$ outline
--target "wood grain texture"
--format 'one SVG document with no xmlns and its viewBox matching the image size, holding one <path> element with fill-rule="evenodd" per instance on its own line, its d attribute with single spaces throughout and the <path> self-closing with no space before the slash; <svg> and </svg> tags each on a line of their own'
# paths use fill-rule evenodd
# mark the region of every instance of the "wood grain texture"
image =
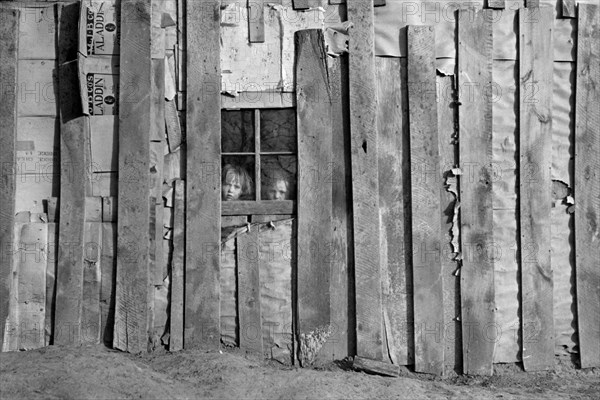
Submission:
<svg viewBox="0 0 600 400">
<path fill-rule="evenodd" d="M 241 350 L 262 356 L 263 352 L 263 343 L 261 309 L 260 279 L 259 266 L 259 239 L 258 226 L 255 226 L 251 231 L 245 234 L 238 236 L 236 240 L 238 296 L 239 340 L 239 346 Z"/>
<path fill-rule="evenodd" d="M 224 216 L 247 215 L 285 215 L 294 213 L 296 209 L 296 205 L 294 201 L 290 200 L 271 201 L 267 200 L 263 201 L 245 201 L 223 202 L 221 206 L 221 214 Z"/>
<path fill-rule="evenodd" d="M 1 8 L 0 13 L 0 61 L 0 73 L 2 77 L 3 97 L 0 103 L 0 163 L 2 167 L 0 171 L 0 219 L 2 223 L 0 227 L 0 340 L 0 346 L 4 343 L 5 323 L 9 314 L 9 293 L 11 281 L 10 276 L 12 269 L 12 254 L 11 247 L 13 243 L 14 233 L 13 228 L 15 211 L 16 177 L 15 173 L 16 155 L 15 143 L 16 139 L 16 126 L 17 104 L 16 99 L 17 77 L 17 53 L 19 36 L 18 27 L 20 13 L 18 10 Z"/>
<path fill-rule="evenodd" d="M 185 348 L 219 349 L 220 344 L 219 324 L 220 325 L 219 293 L 221 197 L 220 178 L 221 163 L 220 156 L 221 137 L 220 90 L 221 77 L 220 62 L 220 0 L 187 3 L 186 9 L 187 27 L 187 126 L 195 127 L 194 134 L 188 133 L 186 146 L 187 154 L 186 207 L 187 215 L 186 233 L 185 308 Z"/>
<path fill-rule="evenodd" d="M 182 139 L 182 135 L 180 122 L 178 113 L 175 101 L 165 101 L 165 122 L 167 134 L 168 143 L 170 152 L 173 152 L 178 149 L 181 144 Z"/>
<path fill-rule="evenodd" d="M 174 206 L 173 229 L 173 246 L 171 276 L 170 299 L 170 332 L 169 351 L 178 351 L 183 349 L 184 337 L 184 283 L 185 239 L 185 182 L 177 179 L 174 183 Z"/>
<path fill-rule="evenodd" d="M 575 195 L 576 203 L 575 220 L 577 308 L 579 335 L 579 351 L 582 368 L 595 367 L 600 366 L 600 274 L 599 268 L 600 252 L 600 229 L 599 225 L 600 213 L 600 135 L 598 131 L 600 124 L 600 20 L 598 6 L 579 4 L 577 52 L 575 162 Z"/>
<path fill-rule="evenodd" d="M 101 292 L 102 232 L 102 223 L 96 222 L 85 222 L 84 231 L 84 262 L 83 285 L 82 308 L 82 343 L 100 343 L 101 337 L 101 315 L 100 298 Z"/>
<path fill-rule="evenodd" d="M 379 223 L 380 235 L 380 254 L 384 321 L 388 347 L 387 351 L 393 364 L 408 365 L 408 330 L 412 328 L 408 324 L 407 292 L 405 251 L 403 185 L 403 150 L 402 145 L 404 133 L 408 134 L 408 124 L 402 113 L 406 106 L 403 102 L 401 75 L 401 60 L 397 58 L 376 58 L 378 119 L 377 120 L 379 200 L 380 219 Z"/>
<path fill-rule="evenodd" d="M 116 253 L 117 245 L 117 228 L 116 223 L 108 222 L 102 223 L 102 233 L 101 262 L 100 260 L 101 272 L 100 305 L 101 327 L 102 342 L 108 346 L 112 346 L 115 316 L 116 292 L 116 277 L 117 257 Z"/>
<path fill-rule="evenodd" d="M 113 346 L 120 350 L 136 353 L 146 350 L 148 341 L 148 318 L 147 301 L 148 297 L 149 255 L 149 150 L 152 106 L 151 85 L 152 78 L 151 57 L 151 0 L 122 0 L 121 5 L 121 15 L 128 15 L 121 22 L 121 48 L 119 90 L 119 186 L 118 195 L 116 297 L 115 324 Z"/>
<path fill-rule="evenodd" d="M 331 254 L 332 227 L 331 223 L 332 203 L 331 161 L 332 139 L 331 119 L 332 105 L 323 32 L 321 30 L 311 29 L 296 32 L 296 87 L 298 146 L 298 308 L 298 321 L 297 331 L 301 337 L 318 329 L 329 330 L 330 320 L 330 296 L 329 291 L 330 269 L 333 258 Z"/>
<path fill-rule="evenodd" d="M 248 20 L 249 24 L 249 39 L 250 43 L 261 43 L 265 41 L 264 11 L 264 0 L 248 0 L 248 8 L 249 16 Z"/>
<path fill-rule="evenodd" d="M 61 126 L 61 174 L 58 261 L 56 280 L 56 302 L 54 326 L 54 344 L 79 344 L 81 340 L 81 307 L 83 291 L 84 247 L 84 226 L 86 202 L 86 167 L 89 161 L 89 153 L 86 149 L 86 144 L 89 148 L 89 120 L 82 115 L 78 98 L 71 93 L 78 93 L 77 70 L 76 62 L 70 62 L 59 67 L 59 82 Z"/>
<path fill-rule="evenodd" d="M 373 21 L 374 20 L 373 0 L 358 0 L 347 3 L 348 19 L 354 23 L 354 27 L 350 30 L 349 53 L 349 95 L 351 138 L 353 226 L 354 234 L 354 260 L 355 282 L 357 355 L 377 360 L 383 360 L 382 303 L 379 254 L 379 226 L 378 171 L 376 123 L 376 94 Z"/>
<path fill-rule="evenodd" d="M 520 261 L 521 265 L 522 321 L 522 360 L 526 371 L 552 369 L 554 364 L 553 280 L 550 258 L 551 237 L 550 233 L 551 183 L 550 173 L 551 163 L 553 57 L 553 10 L 549 7 L 541 7 L 537 9 L 519 9 L 519 127 L 520 131 L 519 150 L 520 157 L 519 168 Z"/>
<path fill-rule="evenodd" d="M 563 18 L 575 18 L 577 17 L 576 12 L 576 0 L 561 0 L 561 8 L 562 14 L 561 14 Z"/>
<path fill-rule="evenodd" d="M 318 357 L 328 361 L 340 359 L 355 353 L 354 336 L 354 316 L 350 309 L 351 299 L 349 294 L 350 286 L 354 286 L 350 278 L 350 250 L 348 243 L 351 239 L 349 207 L 348 200 L 351 196 L 350 151 L 347 74 L 348 62 L 347 55 L 337 58 L 327 57 L 332 101 L 331 125 L 332 129 L 332 232 L 332 252 L 334 256 L 330 271 L 330 317 L 332 333 L 319 352 Z"/>
<path fill-rule="evenodd" d="M 441 273 L 441 211 L 440 207 L 442 186 L 439 171 L 439 156 L 437 128 L 436 80 L 434 48 L 435 40 L 433 27 L 424 26 L 408 26 L 408 92 L 410 137 L 412 250 L 415 347 L 415 371 L 442 374 L 444 362 L 444 344 L 442 337 L 444 323 L 443 318 L 439 313 L 443 308 L 443 295 Z"/>
<path fill-rule="evenodd" d="M 460 108 L 459 113 L 460 136 L 459 143 L 459 160 L 463 173 L 460 177 L 461 225 L 461 238 L 462 262 L 460 287 L 470 289 L 461 291 L 462 310 L 461 315 L 462 331 L 463 373 L 475 375 L 492 375 L 494 347 L 496 339 L 495 325 L 494 280 L 493 262 L 488 253 L 493 242 L 492 173 L 492 100 L 489 92 L 492 82 L 492 10 L 459 11 L 458 43 L 459 72 L 458 79 L 459 88 L 466 88 L 459 91 Z M 491 338 L 488 331 L 490 327 L 494 334 Z"/>
</svg>

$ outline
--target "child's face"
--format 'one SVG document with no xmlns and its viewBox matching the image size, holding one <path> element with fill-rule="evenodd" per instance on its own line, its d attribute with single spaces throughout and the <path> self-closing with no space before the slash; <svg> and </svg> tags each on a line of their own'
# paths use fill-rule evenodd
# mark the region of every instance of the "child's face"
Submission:
<svg viewBox="0 0 600 400">
<path fill-rule="evenodd" d="M 285 200 L 287 197 L 287 183 L 283 180 L 278 180 L 267 190 L 267 196 L 269 200 Z"/>
<path fill-rule="evenodd" d="M 242 192 L 242 188 L 239 177 L 235 173 L 229 172 L 226 177 L 222 185 L 222 200 L 229 201 L 238 200 Z"/>
</svg>

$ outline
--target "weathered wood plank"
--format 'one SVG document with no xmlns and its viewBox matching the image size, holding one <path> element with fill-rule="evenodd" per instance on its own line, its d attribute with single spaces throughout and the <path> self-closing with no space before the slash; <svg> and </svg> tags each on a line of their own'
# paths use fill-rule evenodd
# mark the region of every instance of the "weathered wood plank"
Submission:
<svg viewBox="0 0 600 400">
<path fill-rule="evenodd" d="M 83 291 L 84 247 L 84 226 L 86 203 L 86 168 L 89 162 L 89 152 L 85 149 L 89 144 L 89 119 L 83 116 L 78 97 L 71 94 L 78 93 L 77 62 L 70 62 L 59 67 L 59 81 L 61 128 L 61 176 L 58 257 L 56 280 L 56 295 L 54 329 L 54 344 L 58 345 L 77 344 L 81 343 L 81 304 Z"/>
<path fill-rule="evenodd" d="M 576 0 L 562 0 L 562 8 L 561 6 L 562 13 L 562 17 L 565 18 L 576 18 Z"/>
<path fill-rule="evenodd" d="M 357 356 L 353 360 L 353 368 L 358 370 L 381 375 L 394 377 L 400 375 L 400 369 L 398 365 L 392 365 L 379 361 L 361 357 Z"/>
<path fill-rule="evenodd" d="M 263 43 L 265 40 L 264 11 L 264 0 L 248 0 L 248 11 L 249 15 L 248 19 L 249 25 L 249 39 L 250 43 Z"/>
<path fill-rule="evenodd" d="M 382 304 L 379 262 L 379 220 L 376 115 L 376 97 L 373 23 L 374 19 L 373 0 L 358 0 L 347 3 L 348 19 L 355 24 L 350 33 L 349 78 L 351 144 L 353 217 L 354 223 L 354 258 L 356 302 L 357 353 L 361 356 L 381 361 L 383 355 L 382 316 Z"/>
<path fill-rule="evenodd" d="M 459 159 L 463 172 L 460 181 L 462 267 L 460 271 L 461 281 L 460 287 L 470 289 L 461 291 L 461 318 L 463 337 L 463 372 L 467 374 L 480 375 L 492 375 L 495 337 L 488 337 L 490 327 L 495 328 L 493 264 L 488 252 L 493 243 L 492 198 L 492 103 L 490 89 L 492 82 L 492 10 L 459 10 L 458 55 L 459 61 L 458 86 L 472 90 L 459 90 L 459 124 L 460 128 Z"/>
<path fill-rule="evenodd" d="M 244 351 L 256 354 L 262 357 L 263 351 L 262 322 L 261 316 L 259 260 L 259 242 L 258 227 L 254 227 L 250 232 L 237 237 L 237 271 L 238 293 L 239 343 L 240 348 Z"/>
<path fill-rule="evenodd" d="M 378 163 L 379 169 L 380 255 L 382 282 L 384 322 L 388 348 L 386 352 L 394 364 L 404 365 L 408 364 L 408 328 L 407 319 L 408 315 L 407 300 L 405 248 L 403 187 L 402 158 L 403 150 L 402 145 L 403 137 L 407 124 L 403 114 L 403 102 L 401 78 L 401 60 L 397 58 L 376 58 L 378 112 L 377 117 Z"/>
<path fill-rule="evenodd" d="M 43 347 L 45 343 L 45 333 L 46 275 L 47 258 L 45 252 L 47 247 L 48 235 L 48 225 L 44 223 L 27 223 L 18 225 L 18 251 L 14 266 L 18 276 L 17 304 L 18 310 L 18 350 L 29 350 Z"/>
<path fill-rule="evenodd" d="M 295 33 L 296 53 L 296 85 L 298 148 L 298 249 L 298 321 L 297 331 L 300 337 L 301 353 L 306 341 L 319 331 L 330 331 L 330 297 L 329 290 L 330 270 L 332 259 L 331 250 L 332 228 L 331 218 L 332 208 L 331 157 L 332 143 L 331 114 L 332 104 L 326 60 L 324 38 L 322 30 L 311 29 L 299 31 Z M 302 353 L 301 360 L 307 361 Z"/>
<path fill-rule="evenodd" d="M 577 311 L 578 321 L 579 352 L 582 368 L 595 367 L 600 366 L 600 272 L 598 263 L 600 259 L 600 230 L 598 224 L 600 216 L 600 135 L 598 130 L 600 125 L 600 36 L 599 7 L 585 4 L 579 4 L 577 52 L 575 162 L 575 191 L 576 207 L 575 216 Z"/>
<path fill-rule="evenodd" d="M 151 0 L 122 0 L 121 5 L 121 15 L 128 15 L 121 22 L 121 48 L 119 90 L 119 178 L 117 230 L 118 234 L 117 252 L 115 327 L 113 341 L 113 347 L 136 354 L 147 349 L 148 338 L 148 321 L 147 298 L 149 243 L 149 150 L 152 105 L 151 88 L 152 75 L 151 62 Z"/>
<path fill-rule="evenodd" d="M 101 269 L 100 310 L 101 318 L 101 330 L 102 340 L 105 345 L 112 346 L 115 315 L 116 277 L 117 257 L 116 253 L 117 243 L 117 230 L 116 223 L 104 222 L 102 225 L 102 236 L 101 259 L 100 263 Z"/>
<path fill-rule="evenodd" d="M 165 122 L 167 134 L 167 138 L 170 152 L 173 152 L 178 149 L 181 144 L 182 139 L 182 135 L 180 122 L 178 113 L 176 105 L 174 101 L 165 101 Z"/>
<path fill-rule="evenodd" d="M 187 126 L 194 126 L 198 134 L 188 135 L 186 144 L 187 154 L 186 208 L 187 212 L 186 239 L 185 340 L 184 344 L 186 348 L 218 349 L 220 345 L 219 287 L 221 199 L 220 180 L 221 161 L 220 157 L 221 121 L 220 86 L 221 82 L 220 59 L 220 0 L 188 3 L 186 8 L 187 28 Z"/>
<path fill-rule="evenodd" d="M 9 297 L 11 281 L 10 277 L 12 270 L 12 248 L 14 233 L 14 229 L 16 177 L 16 150 L 15 146 L 17 105 L 16 99 L 17 79 L 17 53 L 19 36 L 18 29 L 20 12 L 18 10 L 1 8 L 0 13 L 0 58 L 0 73 L 2 77 L 2 100 L 0 104 L 0 212 L 0 219 L 2 223 L 0 227 L 0 346 L 4 343 L 5 323 L 9 314 Z"/>
<path fill-rule="evenodd" d="M 275 92 L 271 91 L 255 92 L 246 91 L 237 93 L 237 96 L 233 97 L 229 95 L 221 95 L 222 108 L 232 110 L 247 108 L 287 108 L 295 106 L 295 94 L 291 92 Z"/>
<path fill-rule="evenodd" d="M 540 370 L 552 368 L 554 363 L 553 281 L 550 259 L 550 210 L 552 201 L 550 172 L 551 162 L 552 96 L 553 70 L 553 10 L 549 7 L 542 7 L 538 9 L 519 9 L 519 73 L 520 77 L 519 92 L 519 127 L 520 131 L 519 150 L 520 157 L 519 168 L 520 258 L 521 265 L 522 321 L 522 359 L 526 371 Z"/>
<path fill-rule="evenodd" d="M 221 206 L 222 210 L 221 213 L 223 216 L 246 215 L 269 215 L 294 214 L 296 206 L 294 201 L 290 200 L 271 201 L 266 200 L 264 201 L 245 201 L 223 202 Z"/>
<path fill-rule="evenodd" d="M 87 343 L 100 343 L 101 337 L 101 310 L 100 306 L 101 284 L 101 273 L 102 223 L 96 222 L 86 222 L 84 229 L 84 262 L 83 285 L 82 310 L 82 342 Z"/>
<path fill-rule="evenodd" d="M 504 9 L 505 7 L 505 0 L 488 0 L 487 3 L 487 4 L 489 8 L 498 9 Z"/>
<path fill-rule="evenodd" d="M 443 373 L 444 351 L 444 343 L 441 339 L 444 324 L 443 317 L 438 314 L 439 310 L 443 310 L 443 295 L 441 273 L 441 212 L 440 207 L 442 186 L 440 182 L 438 149 L 435 58 L 434 51 L 435 39 L 433 27 L 427 26 L 408 26 L 408 89 L 410 140 L 412 236 L 414 318 L 415 340 L 415 367 L 416 371 L 439 374 Z"/>
<path fill-rule="evenodd" d="M 175 351 L 182 350 L 184 342 L 184 272 L 185 250 L 185 202 L 184 204 L 185 184 L 181 179 L 174 181 L 174 209 L 173 232 L 173 250 L 172 257 L 170 299 L 170 332 L 169 351 Z"/>
</svg>

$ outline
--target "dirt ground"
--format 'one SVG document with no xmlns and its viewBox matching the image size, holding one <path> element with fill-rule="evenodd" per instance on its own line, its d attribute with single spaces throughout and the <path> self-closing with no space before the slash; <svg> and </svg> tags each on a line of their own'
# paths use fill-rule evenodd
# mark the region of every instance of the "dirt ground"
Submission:
<svg viewBox="0 0 600 400">
<path fill-rule="evenodd" d="M 161 352 L 141 355 L 132 355 L 108 349 L 102 346 L 91 345 L 72 348 L 54 346 L 26 352 L 0 353 L 0 396 L 1 400 L 22 399 L 205 399 L 450 399 L 596 399 L 600 398 L 600 369 L 577 370 L 568 362 L 559 362 L 555 372 L 524 373 L 515 365 L 503 365 L 496 368 L 495 376 L 486 378 L 457 376 L 442 379 L 403 370 L 400 378 L 383 377 L 352 371 L 348 361 L 335 362 L 315 368 L 302 369 L 283 366 L 272 361 L 261 361 L 230 350 L 210 353 L 186 351 L 178 353 Z"/>
</svg>

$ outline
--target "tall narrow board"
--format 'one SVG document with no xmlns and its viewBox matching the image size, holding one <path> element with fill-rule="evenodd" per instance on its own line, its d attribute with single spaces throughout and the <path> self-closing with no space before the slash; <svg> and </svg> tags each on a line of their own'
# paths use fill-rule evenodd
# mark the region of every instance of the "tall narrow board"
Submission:
<svg viewBox="0 0 600 400">
<path fill-rule="evenodd" d="M 1 168 L 0 173 L 0 219 L 2 223 L 0 228 L 0 347 L 4 341 L 5 324 L 9 311 L 9 297 L 12 267 L 12 253 L 9 249 L 13 242 L 14 231 L 15 199 L 16 177 L 14 168 L 16 161 L 16 148 L 15 150 L 17 105 L 16 98 L 17 76 L 17 62 L 19 10 L 3 8 L 0 11 L 0 57 L 0 73 L 2 77 L 2 84 L 8 88 L 12 88 L 10 92 L 3 87 L 3 95 L 0 104 L 0 164 Z"/>
<path fill-rule="evenodd" d="M 599 268 L 600 252 L 600 228 L 598 222 L 600 218 L 600 135 L 598 130 L 600 125 L 600 36 L 599 7 L 590 5 L 579 4 L 578 24 L 576 94 L 575 179 L 575 196 L 576 202 L 575 221 L 577 308 L 579 335 L 579 350 L 582 368 L 600 366 L 600 272 Z"/>
<path fill-rule="evenodd" d="M 83 292 L 84 246 L 84 235 L 86 180 L 86 167 L 89 162 L 89 153 L 86 149 L 90 142 L 89 119 L 83 116 L 80 104 L 72 93 L 78 93 L 77 70 L 76 61 L 59 66 L 59 83 L 61 126 L 61 177 L 59 223 L 58 263 L 56 277 L 56 297 L 54 321 L 54 344 L 58 345 L 77 344 L 81 343 L 81 309 Z"/>
<path fill-rule="evenodd" d="M 237 258 L 238 305 L 239 331 L 239 346 L 241 350 L 262 356 L 263 352 L 263 345 L 260 292 L 259 253 L 259 227 L 255 226 L 252 230 L 247 233 L 237 237 L 237 246 L 236 250 Z"/>
<path fill-rule="evenodd" d="M 48 225 L 48 245 L 46 254 L 48 262 L 46 268 L 46 288 L 45 323 L 45 345 L 52 345 L 54 340 L 54 318 L 56 294 L 56 274 L 57 264 L 58 228 L 58 224 L 51 221 Z"/>
<path fill-rule="evenodd" d="M 433 27 L 427 26 L 408 26 L 408 94 L 410 139 L 412 248 L 415 348 L 415 371 L 437 374 L 443 374 L 444 356 L 444 344 L 442 337 L 444 324 L 443 315 L 439 313 L 443 308 L 443 295 L 441 273 L 441 192 L 442 188 L 438 162 L 439 158 L 437 119 L 435 58 L 434 51 L 435 39 Z"/>
<path fill-rule="evenodd" d="M 492 102 L 490 90 L 492 83 L 492 10 L 481 10 L 474 12 L 470 10 L 460 10 L 458 22 L 458 86 L 465 89 L 459 91 L 459 124 L 460 128 L 459 151 L 460 165 L 463 173 L 460 177 L 462 267 L 460 271 L 461 281 L 461 309 L 463 356 L 463 373 L 475 375 L 493 375 L 493 357 L 496 338 L 487 331 L 491 328 L 495 335 L 494 273 L 492 260 L 488 253 L 493 243 L 492 198 Z"/>
<path fill-rule="evenodd" d="M 44 332 L 45 326 L 46 282 L 46 268 L 48 260 L 45 253 L 47 249 L 48 233 L 48 223 L 27 223 L 23 224 L 17 223 L 19 229 L 15 229 L 18 236 L 18 251 L 15 258 L 15 270 L 18 276 L 17 304 L 18 308 L 18 350 L 31 350 L 45 346 L 45 336 Z"/>
<path fill-rule="evenodd" d="M 170 332 L 169 351 L 178 351 L 183 348 L 184 338 L 184 271 L 185 249 L 185 207 L 184 198 L 185 188 L 184 181 L 177 179 L 174 183 L 174 206 L 173 229 L 173 246 L 171 274 L 170 301 Z"/>
<path fill-rule="evenodd" d="M 261 43 L 265 41 L 264 11 L 264 0 L 248 0 L 248 9 L 249 15 L 248 19 L 249 25 L 249 43 Z"/>
<path fill-rule="evenodd" d="M 327 57 L 332 101 L 331 125 L 332 129 L 332 243 L 332 252 L 334 256 L 330 271 L 330 318 L 332 331 L 330 336 L 321 349 L 318 356 L 327 361 L 338 360 L 355 353 L 353 311 L 349 308 L 352 304 L 349 289 L 354 286 L 351 280 L 349 260 L 351 259 L 349 242 L 352 235 L 349 224 L 350 217 L 347 200 L 350 196 L 350 150 L 347 75 L 348 60 L 346 56 L 334 58 Z"/>
<path fill-rule="evenodd" d="M 554 361 L 553 282 L 550 258 L 550 242 L 551 180 L 550 176 L 551 158 L 553 59 L 553 10 L 549 7 L 519 9 L 519 125 L 520 129 L 519 150 L 520 157 L 519 168 L 520 255 L 521 269 L 522 317 L 522 357 L 525 370 L 529 371 L 549 369 L 553 367 Z"/>
<path fill-rule="evenodd" d="M 100 343 L 101 337 L 101 312 L 100 305 L 101 283 L 101 271 L 102 223 L 98 222 L 85 222 L 84 233 L 84 263 L 83 286 L 82 311 L 82 342 L 89 343 Z"/>
<path fill-rule="evenodd" d="M 374 12 L 372 0 L 358 0 L 346 3 L 348 19 L 355 25 L 350 31 L 349 50 L 349 83 L 351 143 L 353 224 L 354 238 L 354 260 L 355 282 L 357 355 L 377 360 L 383 359 L 382 313 L 382 301 L 379 254 L 379 217 L 377 139 L 376 130 L 376 96 L 374 42 Z"/>
<path fill-rule="evenodd" d="M 297 331 L 302 341 L 305 336 L 314 334 L 319 330 L 328 331 L 330 327 L 330 271 L 332 260 L 331 250 L 332 242 L 332 184 L 331 180 L 332 140 L 331 115 L 332 108 L 323 31 L 311 29 L 295 32 L 296 56 L 296 90 L 298 145 L 298 301 L 298 319 Z"/>
<path fill-rule="evenodd" d="M 401 60 L 397 58 L 378 58 L 376 59 L 377 93 L 377 123 L 379 199 L 380 219 L 379 223 L 380 235 L 380 254 L 382 285 L 383 313 L 388 348 L 387 353 L 394 364 L 401 365 L 408 365 L 408 330 L 412 328 L 407 323 L 408 314 L 405 249 L 404 220 L 402 147 L 403 135 L 407 127 L 407 122 L 403 115 L 403 107 L 401 76 Z"/>
<path fill-rule="evenodd" d="M 186 234 L 185 293 L 185 321 L 184 346 L 188 348 L 218 349 L 220 345 L 220 313 L 219 288 L 221 216 L 220 179 L 221 114 L 220 87 L 221 81 L 220 58 L 220 0 L 188 2 L 186 9 L 187 27 L 187 126 L 195 128 L 188 132 L 186 145 L 187 157 L 186 204 L 187 217 Z"/>
<path fill-rule="evenodd" d="M 116 296 L 115 323 L 113 346 L 118 349 L 134 353 L 138 353 L 145 350 L 148 342 L 147 299 L 149 236 L 149 148 L 151 124 L 151 53 L 150 0 L 121 0 L 121 15 L 128 17 L 121 20 L 121 46 L 119 92 L 119 184 L 118 196 Z"/>
</svg>

